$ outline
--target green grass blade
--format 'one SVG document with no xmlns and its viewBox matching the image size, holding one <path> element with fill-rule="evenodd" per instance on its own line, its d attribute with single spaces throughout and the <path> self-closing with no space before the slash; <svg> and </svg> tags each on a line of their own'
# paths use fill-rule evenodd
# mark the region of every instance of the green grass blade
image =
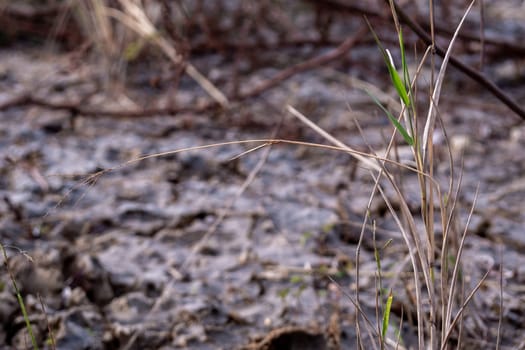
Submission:
<svg viewBox="0 0 525 350">
<path fill-rule="evenodd" d="M 403 35 L 400 27 L 399 30 L 398 37 L 400 50 L 401 58 L 401 62 L 402 68 L 405 87 L 410 91 L 410 78 L 407 65 L 405 51 L 404 46 Z"/>
<path fill-rule="evenodd" d="M 32 327 L 27 313 L 23 299 L 20 293 L 18 291 L 16 294 L 17 298 L 26 326 L 27 330 L 33 346 L 33 349 L 38 350 L 38 345 L 36 341 L 36 339 L 33 333 Z"/>
<path fill-rule="evenodd" d="M 367 23 L 376 43 L 382 54 L 391 78 L 393 84 L 399 96 L 403 102 L 407 107 L 410 106 L 410 101 L 405 85 L 402 81 L 397 71 L 394 66 L 392 58 L 388 52 L 383 46 L 379 38 L 373 29 L 369 21 L 365 18 Z"/>
<path fill-rule="evenodd" d="M 384 112 L 387 115 L 391 122 L 394 126 L 400 133 L 406 142 L 411 146 L 415 145 L 414 144 L 413 138 L 411 137 L 407 131 L 395 117 L 382 105 L 380 101 L 367 90 L 365 90 L 366 92 L 373 100 Z"/>
<path fill-rule="evenodd" d="M 387 299 L 383 316 L 382 325 L 382 339 L 385 339 L 389 324 L 390 313 L 393 300 L 393 296 L 391 290 Z"/>
<path fill-rule="evenodd" d="M 405 84 L 401 79 L 394 65 L 393 66 L 393 61 L 388 51 L 385 52 L 389 60 L 386 60 L 387 67 L 393 84 L 399 96 L 403 102 L 407 107 L 410 106 L 410 100 L 406 89 Z"/>
</svg>

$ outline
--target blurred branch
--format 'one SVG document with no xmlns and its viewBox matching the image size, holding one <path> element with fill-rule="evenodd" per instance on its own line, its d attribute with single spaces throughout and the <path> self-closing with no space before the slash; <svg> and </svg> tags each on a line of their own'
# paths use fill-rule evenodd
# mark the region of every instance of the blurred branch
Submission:
<svg viewBox="0 0 525 350">
<path fill-rule="evenodd" d="M 513 98 L 508 95 L 480 72 L 463 63 L 452 55 L 450 58 L 450 64 L 479 84 L 483 86 L 505 105 L 514 112 L 522 119 L 525 120 L 525 111 Z M 362 8 L 358 6 L 342 3 L 332 0 L 306 0 L 333 11 L 345 12 L 360 13 L 366 16 L 383 18 L 380 12 Z M 398 5 L 394 2 L 395 9 L 400 20 L 404 23 L 427 45 L 431 45 L 432 41 L 430 36 L 419 24 L 412 20 L 410 16 Z M 446 51 L 438 45 L 435 45 L 436 52 L 440 57 L 444 57 Z M 389 0 L 385 0 L 388 6 L 389 6 Z M 490 42 L 486 40 L 486 45 Z"/>
<path fill-rule="evenodd" d="M 383 20 L 391 21 L 391 16 L 389 11 L 384 13 L 370 8 L 370 6 L 366 7 L 359 6 L 352 4 L 344 4 L 334 0 L 327 0 L 323 1 L 315 0 L 305 0 L 312 3 L 316 3 L 320 2 L 320 6 L 328 10 L 341 13 L 348 13 L 356 15 L 363 15 L 369 18 L 379 18 Z M 497 37 L 492 35 L 484 38 L 484 41 L 487 46 L 492 46 L 496 48 L 498 52 L 509 52 L 516 56 L 525 54 L 525 45 L 521 42 L 513 41 L 501 36 Z M 480 39 L 479 34 L 477 34 L 466 31 L 458 34 L 459 38 L 471 42 L 479 43 Z M 439 24 L 440 23 L 435 23 L 436 34 L 440 36 L 446 35 L 448 37 L 452 36 L 454 32 L 454 29 L 449 28 Z M 430 29 L 430 25 L 424 20 L 417 19 L 415 22 L 427 33 Z M 409 18 L 414 18 L 414 16 L 410 16 Z"/>
<path fill-rule="evenodd" d="M 37 106 L 53 110 L 67 110 L 73 115 L 78 115 L 96 117 L 106 116 L 109 117 L 126 118 L 155 116 L 162 115 L 173 115 L 186 112 L 201 113 L 208 110 L 212 110 L 220 107 L 220 104 L 214 101 L 196 106 L 186 107 L 164 108 L 155 108 L 135 110 L 115 110 L 101 109 L 84 105 L 81 101 L 61 102 L 53 102 L 43 98 L 34 96 L 29 93 L 22 93 L 0 104 L 0 111 L 13 107 L 30 105 Z"/>
<path fill-rule="evenodd" d="M 319 67 L 325 64 L 340 58 L 345 54 L 363 38 L 367 31 L 366 27 L 364 25 L 357 33 L 347 39 L 335 49 L 325 54 L 322 54 L 313 58 L 283 70 L 271 78 L 265 81 L 247 93 L 240 95 L 244 98 L 253 97 L 279 84 L 296 74 Z"/>
<path fill-rule="evenodd" d="M 219 102 L 213 101 L 197 106 L 166 108 L 158 108 L 135 110 L 107 110 L 90 107 L 85 105 L 84 100 L 60 103 L 52 102 L 43 98 L 34 96 L 29 92 L 24 92 L 0 104 L 0 111 L 13 107 L 27 105 L 34 105 L 54 110 L 69 110 L 73 115 L 96 116 L 125 117 L 144 117 L 158 115 L 174 115 L 178 113 L 189 112 L 200 113 L 222 107 Z M 273 77 L 263 82 L 235 99 L 237 102 L 258 96 L 266 91 L 275 87 L 295 75 L 306 71 L 321 67 L 344 56 L 347 52 L 361 40 L 364 40 L 367 30 L 365 25 L 352 36 L 343 41 L 338 47 L 326 53 L 317 56 L 287 68 L 278 73 Z"/>
<path fill-rule="evenodd" d="M 183 61 L 183 57 L 176 50 L 172 44 L 158 32 L 147 16 L 144 9 L 139 6 L 138 3 L 133 3 L 128 0 L 119 0 L 125 12 L 120 11 L 112 8 L 107 8 L 108 15 L 118 20 L 144 38 L 151 41 L 159 47 L 174 64 L 183 64 L 186 73 L 193 79 L 216 101 L 224 107 L 228 106 L 228 100 L 224 94 L 215 86 L 191 64 Z"/>
<path fill-rule="evenodd" d="M 450 56 L 450 64 L 468 76 L 475 81 L 489 90 L 492 94 L 513 111 L 522 119 L 525 120 L 525 111 L 513 98 L 509 96 L 481 73 L 478 71 L 463 63 L 453 56 Z M 428 33 L 424 30 L 415 22 L 394 2 L 395 9 L 400 19 L 409 26 L 416 35 L 428 45 L 432 45 L 432 40 Z M 436 52 L 440 57 L 444 57 L 447 51 L 437 45 L 435 45 Z"/>
<path fill-rule="evenodd" d="M 57 15 L 61 8 L 61 5 L 57 4 L 49 5 L 45 5 L 18 3 L 12 3 L 8 4 L 6 1 L 5 5 L 0 3 L 0 12 L 4 15 L 27 19 L 31 19 L 39 17 L 51 16 L 53 17 Z"/>
</svg>

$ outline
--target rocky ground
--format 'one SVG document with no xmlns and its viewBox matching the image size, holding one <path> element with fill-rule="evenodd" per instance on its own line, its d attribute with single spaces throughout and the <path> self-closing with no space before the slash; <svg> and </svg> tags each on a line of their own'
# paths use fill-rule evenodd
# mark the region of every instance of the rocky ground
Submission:
<svg viewBox="0 0 525 350">
<path fill-rule="evenodd" d="M 31 103 L 0 110 L 0 238 L 9 253 L 9 263 L 42 347 L 50 348 L 48 327 L 52 327 L 57 349 L 334 349 L 355 347 L 355 308 L 346 294 L 354 296 L 356 246 L 373 183 L 367 171 L 347 154 L 302 146 L 279 144 L 236 157 L 257 144 L 234 144 L 155 157 L 119 166 L 139 156 L 228 141 L 276 138 L 326 142 L 283 110 L 286 104 L 293 105 L 339 139 L 357 149 L 384 149 L 392 128 L 387 118 L 374 108 L 367 95 L 355 87 L 354 73 L 325 68 L 296 76 L 257 99 L 236 105 L 230 110 L 127 118 L 76 114 L 67 109 L 51 109 Z M 478 187 L 479 195 L 470 225 L 464 255 L 465 287 L 467 294 L 487 270 L 490 274 L 472 301 L 465 319 L 465 343 L 474 348 L 494 348 L 497 339 L 498 317 L 502 315 L 501 341 L 504 349 L 524 347 L 525 249 L 525 124 L 490 95 L 452 70 L 445 86 L 440 111 L 456 161 L 456 177 L 463 166 L 458 223 L 464 225 Z M 97 88 L 92 76 L 93 66 L 72 70 L 63 56 L 19 46 L 0 51 L 0 102 L 6 101 L 29 89 L 52 101 L 67 101 Z M 378 197 L 370 212 L 377 225 L 375 245 L 381 247 L 391 238 L 392 242 L 380 254 L 385 281 L 394 292 L 393 322 L 399 322 L 402 307 L 411 303 L 402 285 L 410 279 L 406 248 L 392 218 Z M 25 326 L 5 266 L 0 277 L 0 349 L 30 349 Z M 367 229 L 360 257 L 362 310 L 375 321 L 376 263 L 371 229 Z M 127 95 L 98 93 L 91 96 L 91 104 L 115 110 L 124 109 L 155 92 L 141 86 Z M 450 172 L 444 138 L 437 132 L 436 178 L 446 187 Z M 417 179 L 408 172 L 404 175 L 406 195 L 417 213 Z M 415 346 L 415 329 L 408 316 L 401 329 L 404 347 Z M 198 88 L 190 83 L 181 86 L 181 98 L 199 103 Z M 506 88 L 519 101 L 525 101 L 523 80 Z M 270 77 L 272 70 L 259 72 L 254 80 Z M 386 76 L 378 86 L 390 93 Z M 500 278 L 502 282 L 503 309 L 500 313 Z M 102 169 L 114 169 L 89 178 Z M 365 135 L 358 132 L 357 119 Z"/>
</svg>

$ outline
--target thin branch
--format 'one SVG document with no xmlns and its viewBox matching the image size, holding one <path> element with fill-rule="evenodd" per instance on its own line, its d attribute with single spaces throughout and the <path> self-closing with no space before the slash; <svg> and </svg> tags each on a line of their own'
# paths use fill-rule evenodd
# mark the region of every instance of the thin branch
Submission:
<svg viewBox="0 0 525 350">
<path fill-rule="evenodd" d="M 313 58 L 290 67 L 280 72 L 273 77 L 265 81 L 250 91 L 244 94 L 241 94 L 241 98 L 254 97 L 269 89 L 274 87 L 296 74 L 320 67 L 343 56 L 363 38 L 368 30 L 364 26 L 352 36 L 348 38 L 335 49 L 325 54 L 320 55 Z"/>
<path fill-rule="evenodd" d="M 498 87 L 491 81 L 478 71 L 463 63 L 452 55 L 450 58 L 450 64 L 479 84 L 485 87 L 491 93 L 510 109 L 517 114 L 520 118 L 525 120 L 525 110 L 511 97 Z M 368 17 L 375 17 L 384 18 L 380 11 L 366 10 L 361 7 L 347 4 L 332 0 L 307 0 L 310 2 L 319 4 L 338 12 L 345 12 L 360 13 Z M 416 22 L 398 5 L 394 3 L 396 12 L 400 20 L 404 23 L 427 45 L 432 45 L 432 38 L 420 24 Z M 435 48 L 438 55 L 444 57 L 447 52 L 436 44 Z M 525 50 L 525 47 L 515 45 L 512 49 L 519 52 Z M 497 41 L 487 39 L 485 44 L 497 44 Z M 507 47 L 510 43 L 501 41 L 498 43 Z M 388 4 L 390 0 L 384 0 Z M 436 29 L 441 30 L 441 28 Z"/>
<path fill-rule="evenodd" d="M 450 64 L 465 74 L 478 83 L 486 88 L 497 98 L 519 116 L 520 118 L 525 120 L 525 110 L 513 99 L 491 81 L 478 71 L 463 63 L 453 56 L 449 56 Z M 432 40 L 428 33 L 424 30 L 415 22 L 411 19 L 407 13 L 396 4 L 394 4 L 397 13 L 400 19 L 411 28 L 416 35 L 428 45 L 432 45 Z M 435 44 L 436 53 L 441 57 L 445 57 L 447 51 Z"/>
<path fill-rule="evenodd" d="M 221 108 L 222 104 L 213 100 L 197 106 L 188 106 L 165 108 L 156 108 L 133 110 L 107 110 L 96 108 L 92 106 L 87 106 L 77 101 L 59 103 L 50 101 L 43 98 L 37 97 L 26 91 L 11 98 L 3 103 L 0 103 L 0 110 L 3 110 L 14 107 L 28 105 L 34 105 L 44 107 L 53 110 L 69 110 L 72 114 L 95 117 L 103 116 L 121 118 L 145 117 L 159 115 L 173 115 L 190 112 L 195 113 L 202 113 L 207 111 Z M 232 100 L 236 102 L 240 102 L 246 99 L 257 97 L 266 91 L 275 87 L 295 75 L 310 70 L 325 66 L 328 63 L 341 58 L 354 46 L 365 37 L 366 30 L 364 26 L 354 35 L 348 38 L 344 41 L 335 49 L 323 54 L 319 55 L 300 63 L 287 68 L 278 73 L 273 77 L 263 82 L 249 91 Z"/>
</svg>

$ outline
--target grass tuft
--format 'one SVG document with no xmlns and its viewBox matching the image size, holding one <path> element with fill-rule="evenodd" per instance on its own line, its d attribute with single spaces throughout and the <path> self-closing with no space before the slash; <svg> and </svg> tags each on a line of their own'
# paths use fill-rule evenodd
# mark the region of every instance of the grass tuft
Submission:
<svg viewBox="0 0 525 350">
<path fill-rule="evenodd" d="M 9 265 L 9 261 L 6 249 L 4 245 L 0 241 L 0 248 L 2 251 L 4 259 L 4 263 L 9 274 L 16 296 L 26 327 L 26 329 L 31 340 L 32 345 L 34 350 L 38 350 L 39 348 L 35 337 L 33 331 L 32 327 L 25 305 L 24 301 L 17 284 L 13 273 Z"/>
</svg>

